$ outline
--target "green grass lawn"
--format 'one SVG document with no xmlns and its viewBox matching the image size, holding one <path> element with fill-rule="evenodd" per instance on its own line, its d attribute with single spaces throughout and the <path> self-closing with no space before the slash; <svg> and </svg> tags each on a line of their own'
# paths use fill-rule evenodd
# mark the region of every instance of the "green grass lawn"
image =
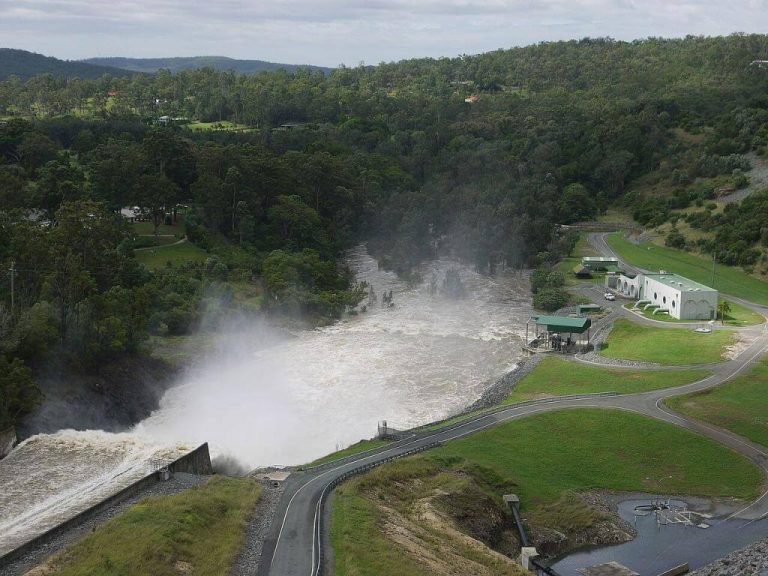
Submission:
<svg viewBox="0 0 768 576">
<path fill-rule="evenodd" d="M 591 284 L 603 284 L 605 273 L 593 272 L 592 278 L 582 279 L 576 278 L 573 272 L 574 267 L 581 264 L 582 257 L 587 256 L 595 256 L 599 255 L 591 246 L 588 242 L 585 234 L 581 234 L 571 255 L 561 260 L 555 266 L 555 270 L 564 274 L 566 281 L 566 285 Z"/>
<path fill-rule="evenodd" d="M 197 576 L 226 576 L 243 543 L 245 524 L 260 495 L 260 485 L 251 479 L 237 479 L 213 477 L 207 484 L 175 495 L 147 499 L 131 507 L 64 551 L 49 562 L 51 570 L 45 574 L 60 576 L 147 576 L 177 576 L 181 574 L 193 574 Z"/>
<path fill-rule="evenodd" d="M 743 326 L 761 324 L 765 322 L 765 318 L 761 315 L 733 301 L 728 301 L 730 308 L 730 312 L 725 315 L 725 325 L 736 326 Z"/>
<path fill-rule="evenodd" d="M 156 269 L 164 267 L 170 262 L 175 265 L 193 261 L 205 261 L 209 254 L 204 250 L 186 241 L 182 243 L 134 251 L 137 261 L 150 269 Z"/>
<path fill-rule="evenodd" d="M 523 506 L 556 502 L 564 492 L 596 488 L 669 494 L 724 496 L 751 499 L 759 495 L 762 478 L 760 471 L 745 458 L 705 438 L 673 425 L 624 411 L 591 409 L 569 409 L 516 420 L 444 445 L 430 452 L 425 457 L 450 462 L 458 458 L 509 479 L 517 488 L 516 493 L 521 497 Z"/>
<path fill-rule="evenodd" d="M 664 365 L 690 365 L 712 363 L 723 361 L 724 348 L 734 341 L 734 332 L 727 330 L 716 330 L 710 333 L 698 333 L 686 328 L 673 329 L 645 327 L 622 318 L 614 322 L 614 327 L 600 352 L 601 355 L 612 358 L 652 362 Z"/>
<path fill-rule="evenodd" d="M 607 235 L 607 242 L 620 258 L 629 264 L 653 271 L 664 270 L 678 274 L 708 286 L 712 285 L 712 259 L 670 248 L 662 247 L 651 243 L 635 244 L 625 240 L 619 232 Z M 722 293 L 732 295 L 759 304 L 768 305 L 768 284 L 736 268 L 718 264 L 716 268 L 714 287 Z"/>
<path fill-rule="evenodd" d="M 506 513 L 500 496 L 514 492 L 521 497 L 523 514 L 529 526 L 553 528 L 574 539 L 603 518 L 599 512 L 583 504 L 573 493 L 593 489 L 648 492 L 654 494 L 715 496 L 751 499 L 759 495 L 763 476 L 747 459 L 705 438 L 678 427 L 632 413 L 617 410 L 573 409 L 522 418 L 446 444 L 425 454 L 387 464 L 339 487 L 333 499 L 331 534 L 336 576 L 373 574 L 399 576 L 434 574 L 391 538 L 391 530 L 385 530 L 388 509 L 403 515 L 413 515 L 419 524 L 419 502 L 434 501 L 453 514 L 459 526 L 464 518 Z M 432 551 L 445 548 L 446 536 L 432 534 Z"/>
<path fill-rule="evenodd" d="M 179 238 L 183 237 L 185 233 L 185 229 L 183 224 L 181 221 L 174 226 L 170 225 L 162 224 L 158 227 L 158 235 L 173 235 Z M 150 222 L 135 222 L 130 225 L 134 234 L 138 236 L 147 235 L 154 235 L 154 225 Z"/>
<path fill-rule="evenodd" d="M 337 451 L 315 460 L 305 466 L 307 467 L 316 466 L 341 459 L 350 456 L 385 446 L 391 442 L 387 440 L 377 439 L 373 439 L 369 440 L 362 440 L 344 449 Z"/>
<path fill-rule="evenodd" d="M 764 359 L 748 373 L 713 389 L 670 399 L 665 402 L 672 409 L 697 419 L 728 429 L 737 434 L 768 447 L 768 360 Z"/>
<path fill-rule="evenodd" d="M 509 396 L 505 399 L 504 404 L 512 404 L 523 401 L 547 397 L 604 392 L 610 391 L 625 394 L 673 387 L 686 384 L 702 379 L 711 373 L 705 370 L 655 371 L 637 371 L 605 368 L 572 362 L 554 357 L 546 357 L 527 375 L 515 386 Z"/>
<path fill-rule="evenodd" d="M 230 121 L 222 120 L 223 121 L 211 122 L 192 122 L 186 125 L 186 127 L 193 131 L 243 131 L 254 130 L 250 127 L 242 124 L 236 124 Z"/>
</svg>

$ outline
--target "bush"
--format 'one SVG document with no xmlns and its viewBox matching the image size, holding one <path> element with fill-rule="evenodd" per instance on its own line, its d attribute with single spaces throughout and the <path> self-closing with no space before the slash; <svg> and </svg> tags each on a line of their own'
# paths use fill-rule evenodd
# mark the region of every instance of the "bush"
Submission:
<svg viewBox="0 0 768 576">
<path fill-rule="evenodd" d="M 533 298 L 534 307 L 541 310 L 551 312 L 555 311 L 567 305 L 569 298 L 568 294 L 563 290 L 559 288 L 544 288 L 535 294 Z"/>
<path fill-rule="evenodd" d="M 535 294 L 543 289 L 550 288 L 558 288 L 564 286 L 565 282 L 565 277 L 561 272 L 551 271 L 545 268 L 541 268 L 532 272 L 530 279 L 532 293 Z"/>
<path fill-rule="evenodd" d="M 685 249 L 686 245 L 686 241 L 685 237 L 681 234 L 677 228 L 672 228 L 668 234 L 665 240 L 665 245 L 669 247 L 680 249 Z"/>
</svg>

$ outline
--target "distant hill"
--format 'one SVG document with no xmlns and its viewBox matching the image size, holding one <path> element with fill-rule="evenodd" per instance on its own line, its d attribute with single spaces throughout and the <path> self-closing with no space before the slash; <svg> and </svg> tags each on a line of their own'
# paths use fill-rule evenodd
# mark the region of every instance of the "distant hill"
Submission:
<svg viewBox="0 0 768 576">
<path fill-rule="evenodd" d="M 4 79 L 12 75 L 16 75 L 22 79 L 27 79 L 33 76 L 47 73 L 68 78 L 78 77 L 85 79 L 94 79 L 106 74 L 113 76 L 128 76 L 133 73 L 123 69 L 121 69 L 75 61 L 67 61 L 23 50 L 7 48 L 0 48 L 0 79 Z"/>
<path fill-rule="evenodd" d="M 134 58 L 114 57 L 92 58 L 81 61 L 93 65 L 107 66 L 136 72 L 153 73 L 161 69 L 166 69 L 174 73 L 179 71 L 200 69 L 206 67 L 222 71 L 233 71 L 240 74 L 255 74 L 265 71 L 274 71 L 282 69 L 292 73 L 298 69 L 305 69 L 330 73 L 332 68 L 307 65 L 282 64 L 257 60 L 242 60 L 218 56 L 199 56 L 197 57 L 148 58 Z"/>
</svg>

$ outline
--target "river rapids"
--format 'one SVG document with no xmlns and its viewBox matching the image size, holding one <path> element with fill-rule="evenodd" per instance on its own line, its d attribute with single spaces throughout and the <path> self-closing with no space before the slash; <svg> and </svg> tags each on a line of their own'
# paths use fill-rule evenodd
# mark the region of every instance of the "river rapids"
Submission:
<svg viewBox="0 0 768 576">
<path fill-rule="evenodd" d="M 479 398 L 488 386 L 516 365 L 530 309 L 527 283 L 511 270 L 489 279 L 446 259 L 430 262 L 420 271 L 424 282 L 414 286 L 399 280 L 394 273 L 383 271 L 361 246 L 348 254 L 348 263 L 358 279 L 371 285 L 378 296 L 365 313 L 347 317 L 334 325 L 300 333 L 289 338 L 261 326 L 224 339 L 216 354 L 205 354 L 163 398 L 159 409 L 129 432 L 114 434 L 98 431 L 61 431 L 55 434 L 35 436 L 21 443 L 0 465 L 0 555 L 45 529 L 71 516 L 202 442 L 209 442 L 212 454 L 232 456 L 247 467 L 300 464 L 375 434 L 378 420 L 387 420 L 393 427 L 411 427 L 451 415 Z M 448 270 L 458 270 L 465 293 L 461 299 L 445 296 L 443 285 Z M 383 295 L 392 291 L 392 307 L 382 303 Z"/>
</svg>

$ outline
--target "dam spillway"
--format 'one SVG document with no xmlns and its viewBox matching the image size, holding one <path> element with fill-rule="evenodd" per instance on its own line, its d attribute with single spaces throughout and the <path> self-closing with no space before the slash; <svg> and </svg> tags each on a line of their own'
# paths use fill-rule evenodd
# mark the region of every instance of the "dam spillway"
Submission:
<svg viewBox="0 0 768 576">
<path fill-rule="evenodd" d="M 420 269 L 421 281 L 409 284 L 398 279 L 394 273 L 382 270 L 361 246 L 348 254 L 348 263 L 359 281 L 367 282 L 380 297 L 365 312 L 326 327 L 300 332 L 290 337 L 263 326 L 220 336 L 220 344 L 197 361 L 164 396 L 159 409 L 125 434 L 67 430 L 28 438 L 0 463 L 0 553 L 114 493 L 152 470 L 160 461 L 171 461 L 190 448 L 209 441 L 212 455 L 230 455 L 249 468 L 265 465 L 303 463 L 375 434 L 377 420 L 385 419 L 394 425 L 415 426 L 446 417 L 478 399 L 490 383 L 514 367 L 519 358 L 524 327 L 531 310 L 527 283 L 513 270 L 490 278 L 446 259 L 428 263 Z M 457 270 L 466 291 L 463 298 L 449 298 L 439 288 L 449 270 Z M 391 292 L 394 306 L 382 306 L 381 295 Z"/>
</svg>

